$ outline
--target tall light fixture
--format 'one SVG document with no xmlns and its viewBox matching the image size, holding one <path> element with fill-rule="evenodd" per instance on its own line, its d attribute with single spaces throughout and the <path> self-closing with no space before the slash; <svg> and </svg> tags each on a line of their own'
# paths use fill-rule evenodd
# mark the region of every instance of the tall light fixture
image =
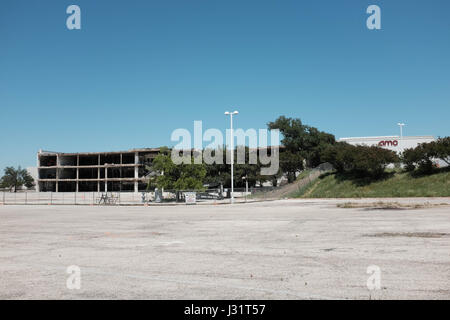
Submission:
<svg viewBox="0 0 450 320">
<path fill-rule="evenodd" d="M 407 125 L 404 123 L 397 123 L 397 124 L 400 128 L 400 138 L 401 140 L 403 135 L 402 130 L 403 126 Z"/>
<path fill-rule="evenodd" d="M 231 158 L 231 203 L 234 203 L 234 183 L 233 174 L 234 156 L 234 150 L 233 131 L 233 115 L 237 115 L 239 111 L 235 111 L 231 112 L 226 111 L 225 114 L 230 116 L 230 138 Z"/>
</svg>

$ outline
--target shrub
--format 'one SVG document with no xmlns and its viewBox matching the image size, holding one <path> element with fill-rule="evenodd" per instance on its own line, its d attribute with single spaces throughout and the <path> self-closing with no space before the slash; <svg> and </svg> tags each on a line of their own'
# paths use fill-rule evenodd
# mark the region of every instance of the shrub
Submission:
<svg viewBox="0 0 450 320">
<path fill-rule="evenodd" d="M 386 166 L 391 163 L 395 163 L 399 161 L 398 157 L 395 152 L 376 146 L 364 146 L 362 145 L 354 146 L 344 142 L 340 142 L 324 150 L 323 159 L 331 163 L 339 173 L 344 173 L 351 174 L 359 177 L 380 178 L 384 173 Z"/>
<path fill-rule="evenodd" d="M 424 143 L 420 144 L 415 148 L 406 149 L 402 154 L 402 161 L 405 165 L 405 169 L 408 171 L 412 171 L 417 168 L 419 172 L 424 173 L 432 173 L 434 166 L 434 160 L 440 159 L 450 165 L 450 137 L 445 137 L 429 143 Z"/>
<path fill-rule="evenodd" d="M 450 137 L 443 137 L 445 138 L 440 138 L 435 142 L 434 143 L 434 151 L 436 158 L 440 159 L 449 165 L 450 165 Z"/>
</svg>

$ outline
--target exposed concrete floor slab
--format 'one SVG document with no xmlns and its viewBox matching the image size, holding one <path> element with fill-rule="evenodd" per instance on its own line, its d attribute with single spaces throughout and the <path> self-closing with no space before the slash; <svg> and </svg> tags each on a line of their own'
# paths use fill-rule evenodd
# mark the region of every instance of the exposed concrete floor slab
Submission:
<svg viewBox="0 0 450 320">
<path fill-rule="evenodd" d="M 450 299 L 450 207 L 405 210 L 355 208 L 349 209 L 337 208 L 336 203 L 373 200 L 287 200 L 229 205 L 121 207 L 71 206 L 0 206 L 0 299 L 250 299 Z M 66 286 L 68 275 L 65 268 L 74 264 L 81 268 L 81 290 L 69 290 Z M 381 290 L 369 291 L 366 285 L 369 276 L 366 272 L 369 265 L 378 265 L 381 270 Z M 372 201 L 382 201 L 450 203 L 450 198 L 424 199 L 377 199 Z"/>
</svg>

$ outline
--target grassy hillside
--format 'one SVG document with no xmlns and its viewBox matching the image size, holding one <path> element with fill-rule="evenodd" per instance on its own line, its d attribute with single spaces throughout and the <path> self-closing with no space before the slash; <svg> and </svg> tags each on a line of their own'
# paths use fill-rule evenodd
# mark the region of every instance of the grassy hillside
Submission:
<svg viewBox="0 0 450 320">
<path fill-rule="evenodd" d="M 408 173 L 394 173 L 389 177 L 385 179 L 369 183 L 356 180 L 346 179 L 333 173 L 322 176 L 307 188 L 292 195 L 294 197 L 314 198 L 375 197 L 437 197 L 450 196 L 450 170 L 445 170 L 431 175 L 415 177 Z"/>
</svg>

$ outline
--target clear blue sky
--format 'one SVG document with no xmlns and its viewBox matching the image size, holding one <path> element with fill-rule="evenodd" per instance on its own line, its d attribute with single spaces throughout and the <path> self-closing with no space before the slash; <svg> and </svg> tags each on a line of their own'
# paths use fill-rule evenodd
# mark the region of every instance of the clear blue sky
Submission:
<svg viewBox="0 0 450 320">
<path fill-rule="evenodd" d="M 171 145 L 170 134 L 176 128 L 192 128 L 194 120 L 203 120 L 204 127 L 224 130 L 229 123 L 223 112 L 234 106 L 239 110 L 235 125 L 242 128 L 266 128 L 266 123 L 281 115 L 301 118 L 303 122 L 342 137 L 398 134 L 397 121 L 407 122 L 404 135 L 450 136 L 450 0 L 414 1 L 357 1 L 215 0 L 103 1 L 99 0 L 43 1 L 1 0 L 0 7 L 0 112 L 1 119 L 0 170 L 9 165 L 34 166 L 38 149 L 67 152 L 120 150 L 132 148 Z M 380 5 L 382 12 L 382 30 L 372 32 L 366 28 L 366 8 L 371 4 Z M 66 29 L 66 9 L 71 3 L 81 6 L 82 30 Z"/>
</svg>

